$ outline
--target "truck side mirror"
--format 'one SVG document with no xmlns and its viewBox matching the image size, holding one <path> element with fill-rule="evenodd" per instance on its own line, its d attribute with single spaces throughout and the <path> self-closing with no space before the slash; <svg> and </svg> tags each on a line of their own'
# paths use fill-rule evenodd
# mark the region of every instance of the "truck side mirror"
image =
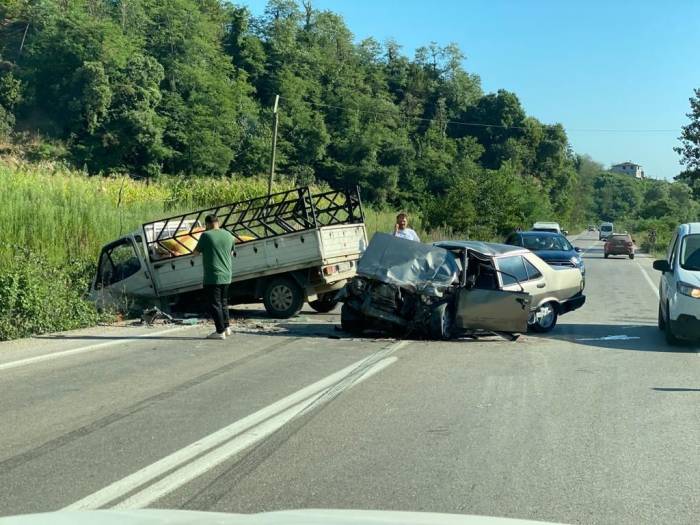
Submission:
<svg viewBox="0 0 700 525">
<path fill-rule="evenodd" d="M 672 271 L 668 261 L 666 260 L 657 260 L 653 262 L 653 267 L 654 269 L 665 273 L 666 272 L 670 272 Z"/>
</svg>

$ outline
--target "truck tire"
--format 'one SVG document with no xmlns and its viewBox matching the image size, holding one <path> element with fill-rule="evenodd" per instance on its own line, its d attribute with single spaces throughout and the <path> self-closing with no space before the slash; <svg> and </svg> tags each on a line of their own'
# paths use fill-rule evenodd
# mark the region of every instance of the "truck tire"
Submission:
<svg viewBox="0 0 700 525">
<path fill-rule="evenodd" d="M 263 296 L 263 301 L 265 308 L 269 315 L 276 318 L 285 319 L 296 315 L 301 311 L 304 301 L 304 294 L 302 289 L 298 283 L 291 278 L 287 277 L 276 277 L 269 281 L 265 289 Z"/>
<path fill-rule="evenodd" d="M 452 310 L 448 303 L 442 303 L 436 307 L 431 311 L 430 324 L 430 334 L 431 338 L 439 340 L 446 340 L 450 339 L 453 331 L 453 323 Z"/>
<path fill-rule="evenodd" d="M 353 334 L 358 334 L 364 329 L 364 320 L 362 314 L 350 306 L 346 303 L 344 303 L 341 309 L 341 326 L 344 331 Z"/>
<path fill-rule="evenodd" d="M 317 312 L 322 313 L 327 313 L 333 310 L 337 306 L 338 302 L 335 298 L 336 294 L 335 292 L 330 292 L 328 293 L 320 294 L 317 300 L 309 302 L 309 306 Z"/>
</svg>

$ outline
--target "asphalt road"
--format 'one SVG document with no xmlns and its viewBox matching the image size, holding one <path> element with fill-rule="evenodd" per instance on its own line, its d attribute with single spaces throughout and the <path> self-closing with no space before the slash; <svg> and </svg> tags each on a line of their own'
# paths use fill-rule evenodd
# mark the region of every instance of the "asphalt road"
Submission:
<svg viewBox="0 0 700 525">
<path fill-rule="evenodd" d="M 245 513 L 298 508 L 340 508 L 427 511 L 525 518 L 564 523 L 697 523 L 700 507 L 700 361 L 696 346 L 668 348 L 656 326 L 656 276 L 647 257 L 602 259 L 602 244 L 586 233 L 576 241 L 584 250 L 588 271 L 585 307 L 560 319 L 555 331 L 545 336 L 524 336 L 514 343 L 498 340 L 431 342 L 349 338 L 335 329 L 338 315 L 306 312 L 292 321 L 274 325 L 247 310 L 236 335 L 223 342 L 202 339 L 208 327 L 166 328 L 97 328 L 0 345 L 0 515 L 70 509 L 161 507 Z"/>
</svg>

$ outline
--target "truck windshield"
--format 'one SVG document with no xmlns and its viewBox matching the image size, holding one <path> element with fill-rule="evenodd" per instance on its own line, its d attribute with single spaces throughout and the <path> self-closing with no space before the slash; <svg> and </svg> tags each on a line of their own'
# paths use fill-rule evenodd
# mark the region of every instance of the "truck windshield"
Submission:
<svg viewBox="0 0 700 525">
<path fill-rule="evenodd" d="M 680 251 L 680 264 L 683 269 L 694 271 L 700 271 L 700 234 L 692 234 L 694 235 L 689 235 L 683 238 Z"/>
<path fill-rule="evenodd" d="M 129 239 L 123 239 L 104 248 L 101 255 L 98 270 L 98 277 L 96 283 L 97 288 L 108 286 L 123 280 L 139 271 L 141 265 L 133 245 Z"/>
</svg>

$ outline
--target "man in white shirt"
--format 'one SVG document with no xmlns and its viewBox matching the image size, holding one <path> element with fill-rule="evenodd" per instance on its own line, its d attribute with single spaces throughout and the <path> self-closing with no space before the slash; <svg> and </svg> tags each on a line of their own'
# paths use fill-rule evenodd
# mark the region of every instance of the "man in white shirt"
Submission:
<svg viewBox="0 0 700 525">
<path fill-rule="evenodd" d="M 420 242 L 419 236 L 417 234 L 414 230 L 408 227 L 408 217 L 406 213 L 399 213 L 396 218 L 396 222 L 394 232 L 394 236 L 413 241 Z"/>
</svg>

